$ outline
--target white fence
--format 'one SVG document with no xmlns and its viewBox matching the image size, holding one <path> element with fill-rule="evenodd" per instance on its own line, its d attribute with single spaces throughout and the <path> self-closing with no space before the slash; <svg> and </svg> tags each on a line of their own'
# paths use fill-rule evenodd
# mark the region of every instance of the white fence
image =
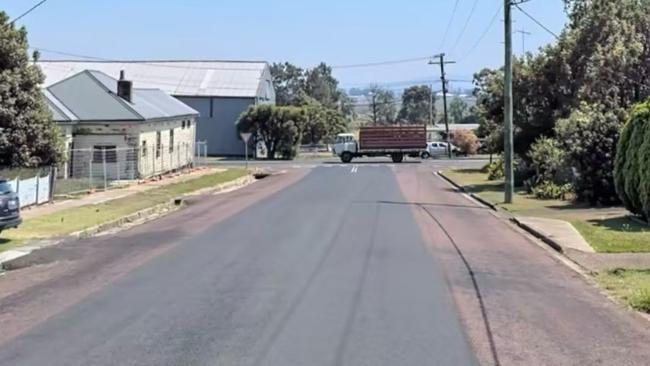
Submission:
<svg viewBox="0 0 650 366">
<path fill-rule="evenodd" d="M 14 191 L 18 194 L 21 208 L 33 205 L 42 204 L 50 201 L 53 193 L 52 190 L 52 169 L 48 168 L 45 168 L 33 174 L 30 174 L 26 177 L 20 174 L 12 179 L 8 179 L 8 182 Z"/>
</svg>

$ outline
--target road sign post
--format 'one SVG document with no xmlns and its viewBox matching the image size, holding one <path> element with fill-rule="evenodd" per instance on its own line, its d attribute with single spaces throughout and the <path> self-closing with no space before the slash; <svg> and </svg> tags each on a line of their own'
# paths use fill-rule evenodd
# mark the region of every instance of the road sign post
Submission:
<svg viewBox="0 0 650 366">
<path fill-rule="evenodd" d="M 245 162 L 245 167 L 248 171 L 248 142 L 252 134 L 253 133 L 246 133 L 242 132 L 241 134 L 240 132 L 240 136 L 244 142 L 245 148 L 245 158 L 246 164 Z"/>
</svg>

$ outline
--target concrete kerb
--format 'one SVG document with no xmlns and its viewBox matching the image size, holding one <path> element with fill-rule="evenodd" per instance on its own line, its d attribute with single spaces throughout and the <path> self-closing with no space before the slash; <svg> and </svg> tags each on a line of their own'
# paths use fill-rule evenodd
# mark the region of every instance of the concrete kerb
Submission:
<svg viewBox="0 0 650 366">
<path fill-rule="evenodd" d="M 191 196 L 203 194 L 212 194 L 235 190 L 257 181 L 251 173 L 247 175 L 231 181 L 223 183 L 213 187 L 209 187 L 188 193 L 165 202 L 139 211 L 111 221 L 67 235 L 68 238 L 79 239 L 91 237 L 116 229 L 120 228 L 127 224 L 135 223 L 142 224 L 173 212 L 183 207 L 185 198 Z M 40 239 L 30 244 L 17 249 L 5 252 L 0 255 L 0 270 L 10 270 L 14 267 L 11 262 L 17 261 L 36 250 L 58 244 L 64 240 Z"/>
<path fill-rule="evenodd" d="M 507 219 L 514 223 L 519 227 L 540 240 L 555 250 L 560 253 L 564 253 L 562 245 L 555 240 L 541 233 L 532 227 L 522 222 L 514 215 L 512 213 L 506 212 L 500 209 L 494 204 L 486 200 L 475 194 L 467 192 L 465 188 L 452 180 L 440 171 L 436 173 L 445 180 L 461 191 L 468 194 L 472 198 L 482 204 L 503 215 Z"/>
<path fill-rule="evenodd" d="M 439 176 L 456 188 L 460 191 L 467 194 L 472 198 L 477 201 L 493 210 L 499 212 L 499 207 L 494 204 L 488 201 L 473 193 L 467 191 L 466 188 L 460 185 L 447 176 L 441 171 L 437 171 L 438 176 Z"/>
<path fill-rule="evenodd" d="M 564 254 L 564 250 L 561 244 L 555 240 L 543 234 L 531 226 L 521 221 L 516 217 L 514 216 L 509 219 L 518 226 L 527 232 L 531 234 L 545 243 L 555 250 L 559 252 Z"/>
</svg>

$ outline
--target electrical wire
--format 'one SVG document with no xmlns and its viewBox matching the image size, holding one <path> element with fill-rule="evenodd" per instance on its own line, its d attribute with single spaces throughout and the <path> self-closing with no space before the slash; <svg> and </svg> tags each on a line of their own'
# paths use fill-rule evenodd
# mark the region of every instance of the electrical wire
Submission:
<svg viewBox="0 0 650 366">
<path fill-rule="evenodd" d="M 330 67 L 333 69 L 340 69 L 357 68 L 372 67 L 389 65 L 416 62 L 429 60 L 432 56 L 424 56 L 420 57 L 405 59 L 385 61 L 374 62 L 354 64 L 340 65 L 336 65 Z"/>
<path fill-rule="evenodd" d="M 482 33 L 477 40 L 467 52 L 462 56 L 458 62 L 462 62 L 464 60 L 475 51 L 475 50 L 480 44 L 491 29 L 500 13 L 503 8 L 503 3 L 500 3 L 500 5 L 490 21 L 488 25 Z"/>
<path fill-rule="evenodd" d="M 534 22 L 543 29 L 552 35 L 557 39 L 559 39 L 559 36 L 539 21 L 523 9 L 522 9 L 517 2 L 513 5 L 521 12 Z"/>
<path fill-rule="evenodd" d="M 85 55 L 61 51 L 38 47 L 31 47 L 31 49 L 46 53 L 54 54 L 88 60 L 88 62 L 125 63 L 141 64 L 156 67 L 187 70 L 190 67 L 172 64 L 178 62 L 176 60 L 171 63 L 162 63 L 165 61 L 159 61 L 121 60 L 111 59 L 95 56 Z M 222 67 L 204 67 L 192 66 L 191 70 L 213 70 L 236 71 L 245 71 L 248 70 L 244 68 Z M 83 60 L 42 60 L 46 62 L 56 63 L 59 62 L 63 63 L 67 61 L 76 62 L 83 62 Z M 195 61 L 189 60 L 186 62 L 195 62 Z M 197 62 L 201 62 L 201 60 L 195 60 Z"/>
<path fill-rule="evenodd" d="M 464 35 L 471 20 L 475 11 L 476 7 L 478 3 L 478 0 L 474 0 L 472 7 L 468 16 L 461 31 L 452 47 L 452 48 L 449 53 L 452 54 L 456 48 L 460 41 Z"/>
<path fill-rule="evenodd" d="M 456 14 L 458 6 L 460 0 L 456 0 L 453 8 L 451 16 L 448 23 L 441 43 L 440 50 L 444 49 L 445 44 L 452 24 Z"/>
<path fill-rule="evenodd" d="M 13 24 L 22 18 L 26 16 L 49 0 L 42 0 L 36 4 L 26 11 L 9 22 L 9 24 Z"/>
</svg>

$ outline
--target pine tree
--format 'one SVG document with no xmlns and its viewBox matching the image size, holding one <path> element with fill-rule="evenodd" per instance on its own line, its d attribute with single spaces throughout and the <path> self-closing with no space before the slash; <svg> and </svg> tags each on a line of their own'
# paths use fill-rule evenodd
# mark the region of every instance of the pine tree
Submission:
<svg viewBox="0 0 650 366">
<path fill-rule="evenodd" d="M 7 14 L 0 11 L 0 166 L 25 167 L 32 167 L 55 164 L 63 158 L 61 137 L 58 127 L 52 119 L 50 112 L 40 89 L 44 81 L 44 76 L 39 67 L 30 63 L 28 52 L 27 32 L 24 27 L 17 29 L 14 24 L 10 23 Z M 39 57 L 35 52 L 34 57 Z"/>
</svg>

